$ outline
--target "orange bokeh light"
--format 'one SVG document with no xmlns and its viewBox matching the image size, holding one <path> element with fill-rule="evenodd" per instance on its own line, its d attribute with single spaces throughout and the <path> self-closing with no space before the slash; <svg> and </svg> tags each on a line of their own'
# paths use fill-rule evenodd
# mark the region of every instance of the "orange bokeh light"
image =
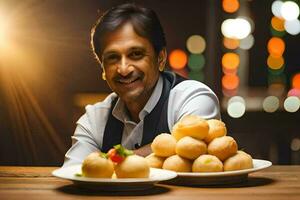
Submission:
<svg viewBox="0 0 300 200">
<path fill-rule="evenodd" d="M 232 90 L 236 89 L 239 85 L 239 77 L 237 75 L 231 74 L 227 74 L 223 76 L 222 79 L 222 84 L 223 88 L 224 88 L 228 90 Z"/>
<path fill-rule="evenodd" d="M 300 89 L 300 73 L 298 73 L 294 75 L 292 79 L 292 87 L 298 89 Z"/>
<path fill-rule="evenodd" d="M 187 56 L 185 52 L 184 51 L 179 49 L 176 49 L 172 51 L 169 56 L 169 62 L 170 66 L 174 69 L 181 69 L 185 67 L 187 63 Z"/>
<path fill-rule="evenodd" d="M 280 69 L 283 65 L 284 63 L 284 59 L 281 55 L 281 57 L 274 57 L 271 55 L 269 55 L 267 59 L 267 64 L 269 68 L 276 70 Z"/>
<path fill-rule="evenodd" d="M 238 0 L 223 0 L 222 5 L 224 11 L 229 13 L 233 13 L 237 11 L 238 10 L 240 5 Z"/>
<path fill-rule="evenodd" d="M 228 49 L 235 49 L 239 47 L 240 41 L 237 39 L 233 39 L 225 37 L 224 37 L 223 41 L 223 45 Z"/>
<path fill-rule="evenodd" d="M 223 68 L 226 68 L 231 70 L 233 69 L 237 69 L 240 62 L 240 59 L 238 54 L 234 53 L 225 53 L 222 58 L 222 64 Z"/>
<path fill-rule="evenodd" d="M 272 37 L 268 42 L 268 50 L 270 54 L 274 57 L 281 57 L 283 54 L 285 50 L 285 45 L 284 41 L 280 38 L 276 37 Z"/>
<path fill-rule="evenodd" d="M 238 70 L 237 68 L 233 69 L 230 69 L 223 67 L 222 70 L 224 74 L 237 74 Z"/>
<path fill-rule="evenodd" d="M 284 20 L 281 18 L 279 18 L 275 16 L 273 16 L 271 20 L 271 24 L 274 29 L 278 31 L 283 31 L 285 30 L 284 25 Z"/>
</svg>

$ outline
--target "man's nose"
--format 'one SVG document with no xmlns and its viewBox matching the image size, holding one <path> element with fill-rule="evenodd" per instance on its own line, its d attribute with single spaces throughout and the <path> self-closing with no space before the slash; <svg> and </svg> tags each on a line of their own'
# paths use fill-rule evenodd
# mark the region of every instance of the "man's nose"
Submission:
<svg viewBox="0 0 300 200">
<path fill-rule="evenodd" d="M 122 57 L 122 58 L 118 66 L 117 71 L 117 72 L 123 76 L 126 76 L 131 73 L 134 69 L 134 67 L 130 64 L 128 59 L 126 57 Z"/>
</svg>

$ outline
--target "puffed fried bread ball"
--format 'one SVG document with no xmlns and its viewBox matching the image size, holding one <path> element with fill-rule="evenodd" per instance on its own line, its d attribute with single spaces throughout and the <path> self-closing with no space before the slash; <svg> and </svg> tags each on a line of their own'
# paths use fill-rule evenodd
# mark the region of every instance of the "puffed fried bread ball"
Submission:
<svg viewBox="0 0 300 200">
<path fill-rule="evenodd" d="M 163 166 L 162 168 L 168 170 L 176 171 L 177 172 L 191 172 L 192 166 L 192 162 L 190 160 L 183 158 L 178 155 L 174 155 L 170 157 L 169 157 L 164 161 Z"/>
<path fill-rule="evenodd" d="M 84 160 L 82 164 L 82 175 L 86 177 L 97 178 L 111 178 L 113 174 L 114 170 L 114 166 L 112 161 L 102 156 L 100 152 L 94 152 L 90 154 L 89 154 Z"/>
<path fill-rule="evenodd" d="M 175 154 L 176 139 L 170 134 L 166 133 L 163 133 L 155 137 L 151 145 L 152 152 L 156 153 L 155 154 L 155 155 L 163 157 L 168 157 Z"/>
<path fill-rule="evenodd" d="M 209 125 L 209 130 L 208 134 L 204 139 L 204 140 L 206 143 L 210 143 L 214 138 L 225 136 L 227 134 L 227 130 L 224 122 L 221 121 L 216 119 L 209 119 L 211 120 L 207 120 L 207 122 Z"/>
<path fill-rule="evenodd" d="M 223 164 L 217 157 L 212 155 L 205 154 L 200 156 L 195 160 L 194 161 L 192 167 L 192 171 L 195 172 L 222 172 L 223 170 Z"/>
<path fill-rule="evenodd" d="M 206 120 L 196 115 L 186 115 L 174 125 L 172 131 L 171 131 L 173 136 L 175 137 L 177 141 L 181 139 L 182 137 L 186 136 L 190 136 L 200 140 L 204 139 L 207 135 L 209 130 L 209 126 Z"/>
<path fill-rule="evenodd" d="M 236 153 L 238 149 L 238 146 L 236 142 L 232 137 L 228 136 L 223 136 L 214 139 L 209 143 L 208 148 L 208 152 L 209 154 L 217 156 L 221 161 L 223 161 L 225 160 Z"/>
<path fill-rule="evenodd" d="M 206 153 L 207 151 L 207 147 L 206 143 L 200 140 L 195 139 L 189 136 L 185 136 L 178 141 L 176 145 L 176 154 L 177 154 L 182 157 L 193 160 L 200 156 L 201 155 Z"/>
<path fill-rule="evenodd" d="M 165 157 L 161 157 L 156 155 L 153 153 L 152 153 L 146 157 L 146 159 L 148 163 L 149 167 L 156 168 L 162 168 L 163 162 L 164 164 Z"/>
<path fill-rule="evenodd" d="M 146 159 L 143 157 L 136 155 L 129 155 L 131 156 L 127 156 L 122 162 L 115 165 L 115 173 L 118 179 L 119 178 L 149 178 L 150 168 Z"/>
<path fill-rule="evenodd" d="M 234 155 L 225 160 L 224 165 L 224 171 L 230 171 L 246 169 L 253 168 L 253 164 L 252 157 L 248 154 L 242 151 L 239 151 Z"/>
</svg>

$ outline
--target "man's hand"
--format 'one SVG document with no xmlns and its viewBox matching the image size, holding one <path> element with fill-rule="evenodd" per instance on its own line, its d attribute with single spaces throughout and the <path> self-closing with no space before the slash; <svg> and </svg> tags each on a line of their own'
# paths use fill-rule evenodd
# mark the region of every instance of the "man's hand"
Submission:
<svg viewBox="0 0 300 200">
<path fill-rule="evenodd" d="M 151 143 L 146 145 L 145 145 L 138 149 L 132 151 L 134 152 L 134 153 L 140 156 L 146 157 L 147 156 L 152 153 L 151 147 Z"/>
</svg>

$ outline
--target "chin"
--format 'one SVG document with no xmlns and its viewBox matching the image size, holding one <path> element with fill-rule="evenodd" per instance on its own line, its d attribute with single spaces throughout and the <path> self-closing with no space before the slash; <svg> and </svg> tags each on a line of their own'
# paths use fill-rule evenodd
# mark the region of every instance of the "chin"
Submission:
<svg viewBox="0 0 300 200">
<path fill-rule="evenodd" d="M 143 92 L 143 90 L 141 89 L 137 89 L 135 90 L 129 91 L 124 94 L 120 95 L 119 95 L 122 100 L 126 102 L 137 101 L 144 97 Z"/>
</svg>

